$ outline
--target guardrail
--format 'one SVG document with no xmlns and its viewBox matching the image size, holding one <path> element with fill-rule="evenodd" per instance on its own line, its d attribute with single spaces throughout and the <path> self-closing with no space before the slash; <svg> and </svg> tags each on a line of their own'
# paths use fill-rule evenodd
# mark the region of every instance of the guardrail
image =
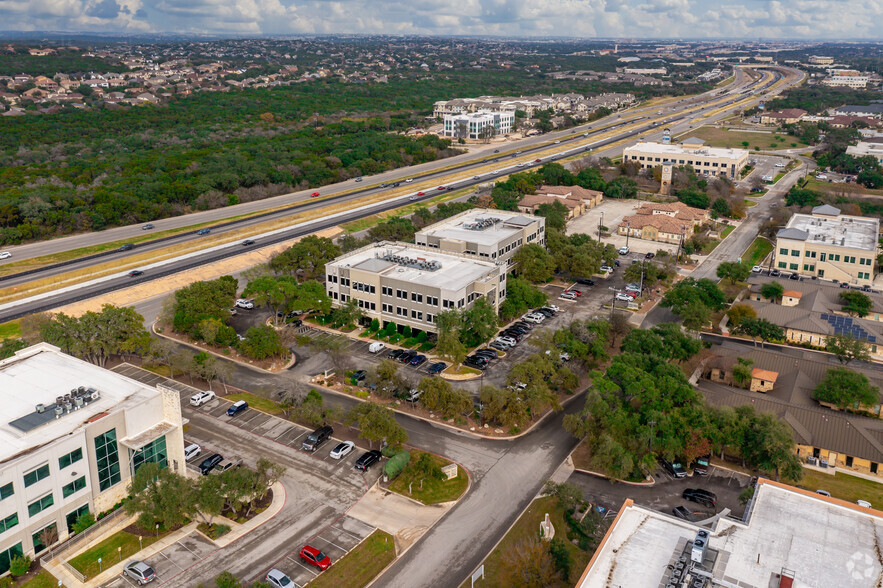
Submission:
<svg viewBox="0 0 883 588">
<path fill-rule="evenodd" d="M 82 532 L 72 536 L 68 539 L 49 548 L 48 553 L 40 558 L 40 564 L 44 567 L 48 565 L 51 560 L 61 557 L 66 553 L 79 545 L 89 538 L 94 537 L 97 533 L 106 529 L 111 523 L 116 522 L 125 514 L 123 508 L 119 508 L 90 527 Z M 85 581 L 85 576 L 76 570 L 65 561 L 63 559 L 62 566 L 81 581 Z"/>
</svg>

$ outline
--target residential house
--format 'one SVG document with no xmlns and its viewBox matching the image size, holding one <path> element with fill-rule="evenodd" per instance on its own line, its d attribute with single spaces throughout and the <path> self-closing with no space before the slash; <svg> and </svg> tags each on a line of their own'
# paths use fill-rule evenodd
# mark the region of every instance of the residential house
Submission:
<svg viewBox="0 0 883 588">
<path fill-rule="evenodd" d="M 625 216 L 617 228 L 617 234 L 653 241 L 672 243 L 678 243 L 695 226 L 702 223 L 709 218 L 707 210 L 690 207 L 680 202 L 666 203 L 645 202 L 636 210 L 634 215 Z"/>
<path fill-rule="evenodd" d="M 536 189 L 534 195 L 526 195 L 518 202 L 518 210 L 523 213 L 535 213 L 542 204 L 548 204 L 559 202 L 568 208 L 568 218 L 574 218 L 581 215 L 586 211 L 600 204 L 603 198 L 603 192 L 583 188 L 579 186 L 549 186 L 543 185 Z"/>
</svg>

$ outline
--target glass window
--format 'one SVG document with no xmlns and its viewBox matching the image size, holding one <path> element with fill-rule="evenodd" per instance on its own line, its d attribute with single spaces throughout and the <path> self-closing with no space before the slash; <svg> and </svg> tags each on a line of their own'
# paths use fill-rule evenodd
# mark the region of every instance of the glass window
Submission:
<svg viewBox="0 0 883 588">
<path fill-rule="evenodd" d="M 785 262 L 778 262 L 778 267 L 784 269 L 787 267 L 787 263 Z"/>
<path fill-rule="evenodd" d="M 66 498 L 80 490 L 86 487 L 86 481 L 85 476 L 83 476 L 66 485 L 62 489 L 63 497 Z"/>
<path fill-rule="evenodd" d="M 797 270 L 799 269 L 799 265 L 795 263 L 791 263 L 790 265 L 789 263 L 789 269 L 793 270 Z"/>
<path fill-rule="evenodd" d="M 45 478 L 49 477 L 49 468 L 48 464 L 44 464 L 38 468 L 24 475 L 24 486 L 28 487 L 32 485 Z"/>
<path fill-rule="evenodd" d="M 28 507 L 29 516 L 33 517 L 54 504 L 53 494 L 51 493 L 29 504 Z"/>
<path fill-rule="evenodd" d="M 791 250 L 791 256 L 800 256 L 800 251 L 798 250 Z"/>
<path fill-rule="evenodd" d="M 4 519 L 0 520 L 0 534 L 11 528 L 16 526 L 19 522 L 18 516 L 17 512 L 12 514 Z"/>
<path fill-rule="evenodd" d="M 84 505 L 66 515 L 66 522 L 69 533 L 73 533 L 73 527 L 79 517 L 89 512 L 89 508 L 88 505 Z"/>
<path fill-rule="evenodd" d="M 100 492 L 106 490 L 121 481 L 118 451 L 115 429 L 112 429 L 104 434 L 95 437 L 96 463 L 98 472 Z"/>
<path fill-rule="evenodd" d="M 82 448 L 77 448 L 77 449 L 59 458 L 59 469 L 63 469 L 81 460 L 83 456 Z"/>
<path fill-rule="evenodd" d="M 22 544 L 20 541 L 19 543 L 7 549 L 0 552 L 0 574 L 4 574 L 9 570 L 11 559 L 14 557 L 23 555 Z"/>
<path fill-rule="evenodd" d="M 779 253 L 782 255 L 787 255 L 788 253 L 788 249 L 786 248 L 780 248 Z"/>
<path fill-rule="evenodd" d="M 35 554 L 39 553 L 49 546 L 43 543 L 43 536 L 45 531 L 46 538 L 49 542 L 49 545 L 54 544 L 58 538 L 56 523 L 53 523 L 37 532 L 32 534 L 32 538 Z"/>
<path fill-rule="evenodd" d="M 168 466 L 165 436 L 157 439 L 145 446 L 141 449 L 132 453 L 132 461 L 135 473 L 145 463 L 157 463 L 163 468 Z"/>
<path fill-rule="evenodd" d="M 13 483 L 11 482 L 3 486 L 0 486 L 0 501 L 11 496 L 14 494 Z"/>
</svg>

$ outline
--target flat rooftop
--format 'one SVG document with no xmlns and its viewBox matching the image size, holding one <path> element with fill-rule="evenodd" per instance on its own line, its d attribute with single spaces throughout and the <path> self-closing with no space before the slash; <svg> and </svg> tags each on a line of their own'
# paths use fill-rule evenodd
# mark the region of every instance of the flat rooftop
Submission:
<svg viewBox="0 0 883 588">
<path fill-rule="evenodd" d="M 841 215 L 834 217 L 797 213 L 792 216 L 784 230 L 780 230 L 778 236 L 791 239 L 801 240 L 813 244 L 864 250 L 876 254 L 879 229 L 879 220 L 873 218 Z"/>
<path fill-rule="evenodd" d="M 381 242 L 354 251 L 344 255 L 327 264 L 328 267 L 349 268 L 378 274 L 393 279 L 441 288 L 450 291 L 458 291 L 472 283 L 498 271 L 496 263 L 475 259 L 469 256 L 440 252 L 439 250 L 400 243 Z M 420 263 L 430 265 L 433 261 L 439 268 L 434 270 L 420 267 Z M 400 260 L 411 260 L 418 263 L 409 264 Z"/>
<path fill-rule="evenodd" d="M 879 159 L 883 157 L 883 144 L 870 142 L 858 142 L 857 145 L 847 147 L 846 153 L 860 157 L 865 156 L 873 156 Z"/>
<path fill-rule="evenodd" d="M 87 423 L 92 417 L 105 412 L 118 412 L 158 394 L 157 390 L 113 372 L 65 354 L 55 347 L 44 342 L 20 351 L 14 356 L 0 362 L 0 406 L 4 407 L 0 421 L 0 464 L 32 448 L 39 447 L 72 433 Z M 54 412 L 57 397 L 68 394 L 81 385 L 99 392 L 99 398 L 84 403 L 81 408 L 66 412 L 56 419 Z M 45 412 L 39 413 L 34 409 L 38 403 L 47 407 Z"/>
<path fill-rule="evenodd" d="M 685 147 L 680 144 L 665 144 L 654 142 L 640 142 L 634 145 L 625 148 L 624 152 L 634 151 L 644 153 L 676 156 L 699 155 L 707 157 L 726 159 L 739 159 L 748 155 L 748 150 L 702 146 L 700 147 Z"/>
<path fill-rule="evenodd" d="M 530 215 L 494 210 L 473 209 L 426 227 L 418 231 L 418 235 L 432 236 L 450 240 L 474 243 L 481 245 L 493 245 L 516 234 L 521 234 L 522 230 L 533 223 L 542 222 L 541 218 Z"/>
<path fill-rule="evenodd" d="M 843 588 L 866 588 L 876 584 L 883 573 L 883 566 L 876 551 L 883 528 L 883 513 L 762 479 L 757 488 L 747 524 L 721 517 L 709 532 L 705 570 L 723 585 L 744 588 L 763 588 L 780 585 L 773 579 L 785 569 L 794 572 L 794 587 Z M 618 516 L 579 583 L 579 588 L 664 586 L 670 572 L 668 566 L 677 561 L 686 542 L 692 543 L 700 527 L 681 519 L 627 503 Z"/>
</svg>

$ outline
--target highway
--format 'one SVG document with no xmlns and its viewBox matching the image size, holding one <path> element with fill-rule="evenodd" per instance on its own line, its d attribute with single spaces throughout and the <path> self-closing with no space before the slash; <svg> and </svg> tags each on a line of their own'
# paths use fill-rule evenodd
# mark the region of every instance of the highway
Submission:
<svg viewBox="0 0 883 588">
<path fill-rule="evenodd" d="M 622 112 L 578 128 L 526 139 L 507 145 L 505 152 L 468 154 L 414 167 L 395 170 L 366 180 L 361 184 L 350 181 L 322 188 L 323 198 L 312 199 L 306 191 L 200 213 L 156 221 L 156 231 L 209 224 L 213 229 L 210 236 L 197 236 L 194 230 L 139 244 L 129 251 L 113 251 L 0 278 L 0 288 L 24 286 L 35 280 L 51 278 L 109 261 L 119 266 L 119 273 L 68 287 L 55 292 L 0 305 L 0 322 L 46 310 L 189 269 L 261 246 L 290 239 L 398 207 L 411 201 L 431 198 L 438 193 L 438 185 L 461 189 L 589 151 L 596 154 L 622 150 L 624 144 L 645 136 L 649 137 L 669 126 L 674 131 L 700 119 L 706 122 L 765 98 L 765 92 L 775 92 L 801 81 L 802 73 L 778 67 L 776 72 L 764 68 L 757 80 L 751 80 L 741 68 L 730 85 L 699 96 Z M 144 236 L 140 225 L 26 245 L 12 249 L 14 260 Z M 354 207 L 334 215 L 249 237 L 256 241 L 255 246 L 243 247 L 240 240 L 229 234 L 223 244 L 225 233 L 241 234 L 251 226 L 257 234 L 262 223 L 353 201 Z M 145 253 L 169 251 L 186 246 L 193 248 L 195 238 L 205 240 L 206 247 L 176 258 L 155 263 L 143 261 Z M 357 199 L 390 191 L 390 197 L 374 204 L 359 206 Z M 125 274 L 132 268 L 142 269 L 146 273 L 133 279 Z M 380 188 L 379 183 L 402 182 L 398 188 Z M 234 219 L 250 212 L 254 217 Z M 797 77 L 783 77 L 780 72 L 786 72 Z M 405 178 L 413 178 L 413 183 L 404 183 Z"/>
</svg>

